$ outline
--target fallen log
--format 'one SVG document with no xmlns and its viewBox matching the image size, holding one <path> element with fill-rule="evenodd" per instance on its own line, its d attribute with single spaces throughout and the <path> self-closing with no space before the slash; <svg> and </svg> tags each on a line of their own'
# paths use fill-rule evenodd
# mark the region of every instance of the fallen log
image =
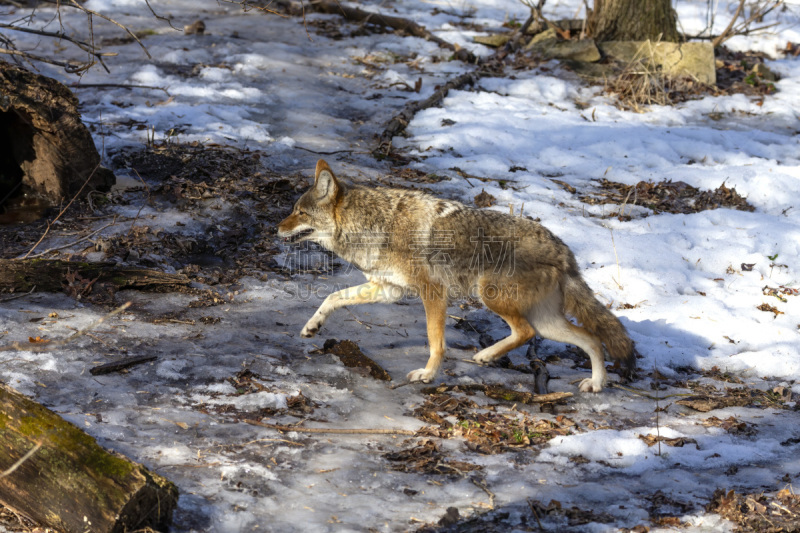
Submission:
<svg viewBox="0 0 800 533">
<path fill-rule="evenodd" d="M 408 102 L 402 110 L 388 121 L 383 131 L 378 138 L 378 145 L 372 152 L 374 157 L 381 159 L 391 155 L 392 139 L 396 136 L 401 135 L 417 113 L 423 110 L 440 105 L 450 90 L 460 90 L 467 86 L 472 86 L 483 77 L 497 75 L 503 72 L 505 58 L 512 52 L 520 48 L 524 41 L 522 32 L 515 32 L 504 46 L 499 47 L 497 51 L 487 58 L 479 59 L 470 62 L 479 65 L 475 70 L 460 75 L 439 86 L 427 99 Z M 527 21 L 523 31 L 528 26 Z"/>
<path fill-rule="evenodd" d="M 111 284 L 116 290 L 133 289 L 147 291 L 169 291 L 187 287 L 191 281 L 185 275 L 171 274 L 153 270 L 124 266 L 106 262 L 84 262 L 36 259 L 26 260 L 8 260 L 0 259 L 0 292 L 27 292 L 33 289 L 42 292 L 58 292 L 70 287 L 78 294 L 83 290 L 90 292 L 93 286 L 99 284 Z"/>
<path fill-rule="evenodd" d="M 178 498 L 178 489 L 171 482 L 118 454 L 105 450 L 91 437 L 53 412 L 12 389 L 0 385 L 0 502 L 19 513 L 43 525 L 65 532 L 115 532 L 130 531 L 148 527 L 160 531 L 166 530 Z"/>
<path fill-rule="evenodd" d="M 422 26 L 413 21 L 400 17 L 367 11 L 357 8 L 344 5 L 334 0 L 311 0 L 310 5 L 313 10 L 322 13 L 339 15 L 354 22 L 369 23 L 402 31 L 410 35 L 434 42 L 440 47 L 451 50 L 455 53 L 456 59 L 471 63 L 475 62 L 475 56 L 467 50 L 459 47 L 436 36 Z"/>
<path fill-rule="evenodd" d="M 479 72 L 469 72 L 450 80 L 436 90 L 426 99 L 409 102 L 402 110 L 389 121 L 379 138 L 379 144 L 373 153 L 378 157 L 386 157 L 390 152 L 393 138 L 403 132 L 409 123 L 419 111 L 437 106 L 441 103 L 451 90 L 458 90 L 468 85 L 473 85 L 483 74 Z"/>
</svg>

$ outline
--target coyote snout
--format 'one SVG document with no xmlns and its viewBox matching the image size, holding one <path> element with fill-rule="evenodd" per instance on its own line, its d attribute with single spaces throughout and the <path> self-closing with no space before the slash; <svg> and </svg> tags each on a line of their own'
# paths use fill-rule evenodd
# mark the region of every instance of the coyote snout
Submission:
<svg viewBox="0 0 800 533">
<path fill-rule="evenodd" d="M 536 334 L 552 340 L 573 344 L 583 349 L 591 359 L 592 375 L 578 385 L 582 392 L 600 392 L 606 383 L 604 348 L 612 359 L 620 361 L 627 374 L 633 371 L 635 363 L 632 342 L 620 321 L 595 298 L 581 276 L 571 250 L 557 237 L 535 221 L 491 211 L 483 211 L 417 191 L 349 185 L 337 179 L 325 160 L 317 163 L 314 186 L 299 199 L 290 215 L 278 225 L 278 235 L 294 242 L 312 240 L 363 270 L 368 282 L 330 294 L 300 332 L 303 337 L 313 337 L 335 309 L 348 305 L 397 301 L 404 293 L 413 292 L 422 298 L 426 316 L 430 355 L 426 367 L 408 373 L 409 381 L 432 381 L 441 364 L 445 351 L 445 318 L 449 299 L 472 294 L 506 321 L 512 331 L 508 337 L 476 353 L 474 361 L 487 364 L 529 341 Z M 575 318 L 580 325 L 573 324 L 567 316 Z"/>
</svg>

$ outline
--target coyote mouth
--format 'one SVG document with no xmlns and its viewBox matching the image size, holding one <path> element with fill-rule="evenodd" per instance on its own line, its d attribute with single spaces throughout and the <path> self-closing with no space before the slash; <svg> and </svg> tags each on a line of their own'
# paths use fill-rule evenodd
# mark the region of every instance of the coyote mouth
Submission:
<svg viewBox="0 0 800 533">
<path fill-rule="evenodd" d="M 310 229 L 303 230 L 288 237 L 284 238 L 284 241 L 290 243 L 294 243 L 298 242 L 302 238 L 310 236 L 315 230 L 308 228 Z"/>
</svg>

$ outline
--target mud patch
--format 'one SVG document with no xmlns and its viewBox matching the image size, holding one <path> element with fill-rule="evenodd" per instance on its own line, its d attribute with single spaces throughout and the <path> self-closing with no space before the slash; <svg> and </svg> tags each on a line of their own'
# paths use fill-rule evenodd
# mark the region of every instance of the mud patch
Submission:
<svg viewBox="0 0 800 533">
<path fill-rule="evenodd" d="M 344 365 L 349 368 L 355 368 L 361 370 L 362 374 L 371 376 L 376 379 L 386 381 L 392 381 L 391 376 L 379 365 L 373 360 L 364 354 L 355 342 L 348 340 L 338 341 L 335 339 L 329 339 L 325 341 L 322 350 L 315 350 L 311 353 L 320 353 L 336 355 Z"/>
</svg>

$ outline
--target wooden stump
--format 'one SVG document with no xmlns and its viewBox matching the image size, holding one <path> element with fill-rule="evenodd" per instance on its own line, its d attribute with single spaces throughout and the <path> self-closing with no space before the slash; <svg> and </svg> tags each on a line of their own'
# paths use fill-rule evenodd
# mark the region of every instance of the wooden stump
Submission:
<svg viewBox="0 0 800 533">
<path fill-rule="evenodd" d="M 85 195 L 94 189 L 107 190 L 116 182 L 113 173 L 100 165 L 100 158 L 90 133 L 81 120 L 78 110 L 78 101 L 68 88 L 54 79 L 39 75 L 4 61 L 0 61 L 0 208 L 13 198 L 34 195 L 44 198 L 53 206 L 78 194 Z"/>
<path fill-rule="evenodd" d="M 0 385 L 0 502 L 43 525 L 65 532 L 125 532 L 147 527 L 162 531 L 168 527 L 178 496 L 178 490 L 171 482 L 118 454 L 110 452 L 98 445 L 94 439 L 56 414 L 10 388 Z"/>
</svg>

